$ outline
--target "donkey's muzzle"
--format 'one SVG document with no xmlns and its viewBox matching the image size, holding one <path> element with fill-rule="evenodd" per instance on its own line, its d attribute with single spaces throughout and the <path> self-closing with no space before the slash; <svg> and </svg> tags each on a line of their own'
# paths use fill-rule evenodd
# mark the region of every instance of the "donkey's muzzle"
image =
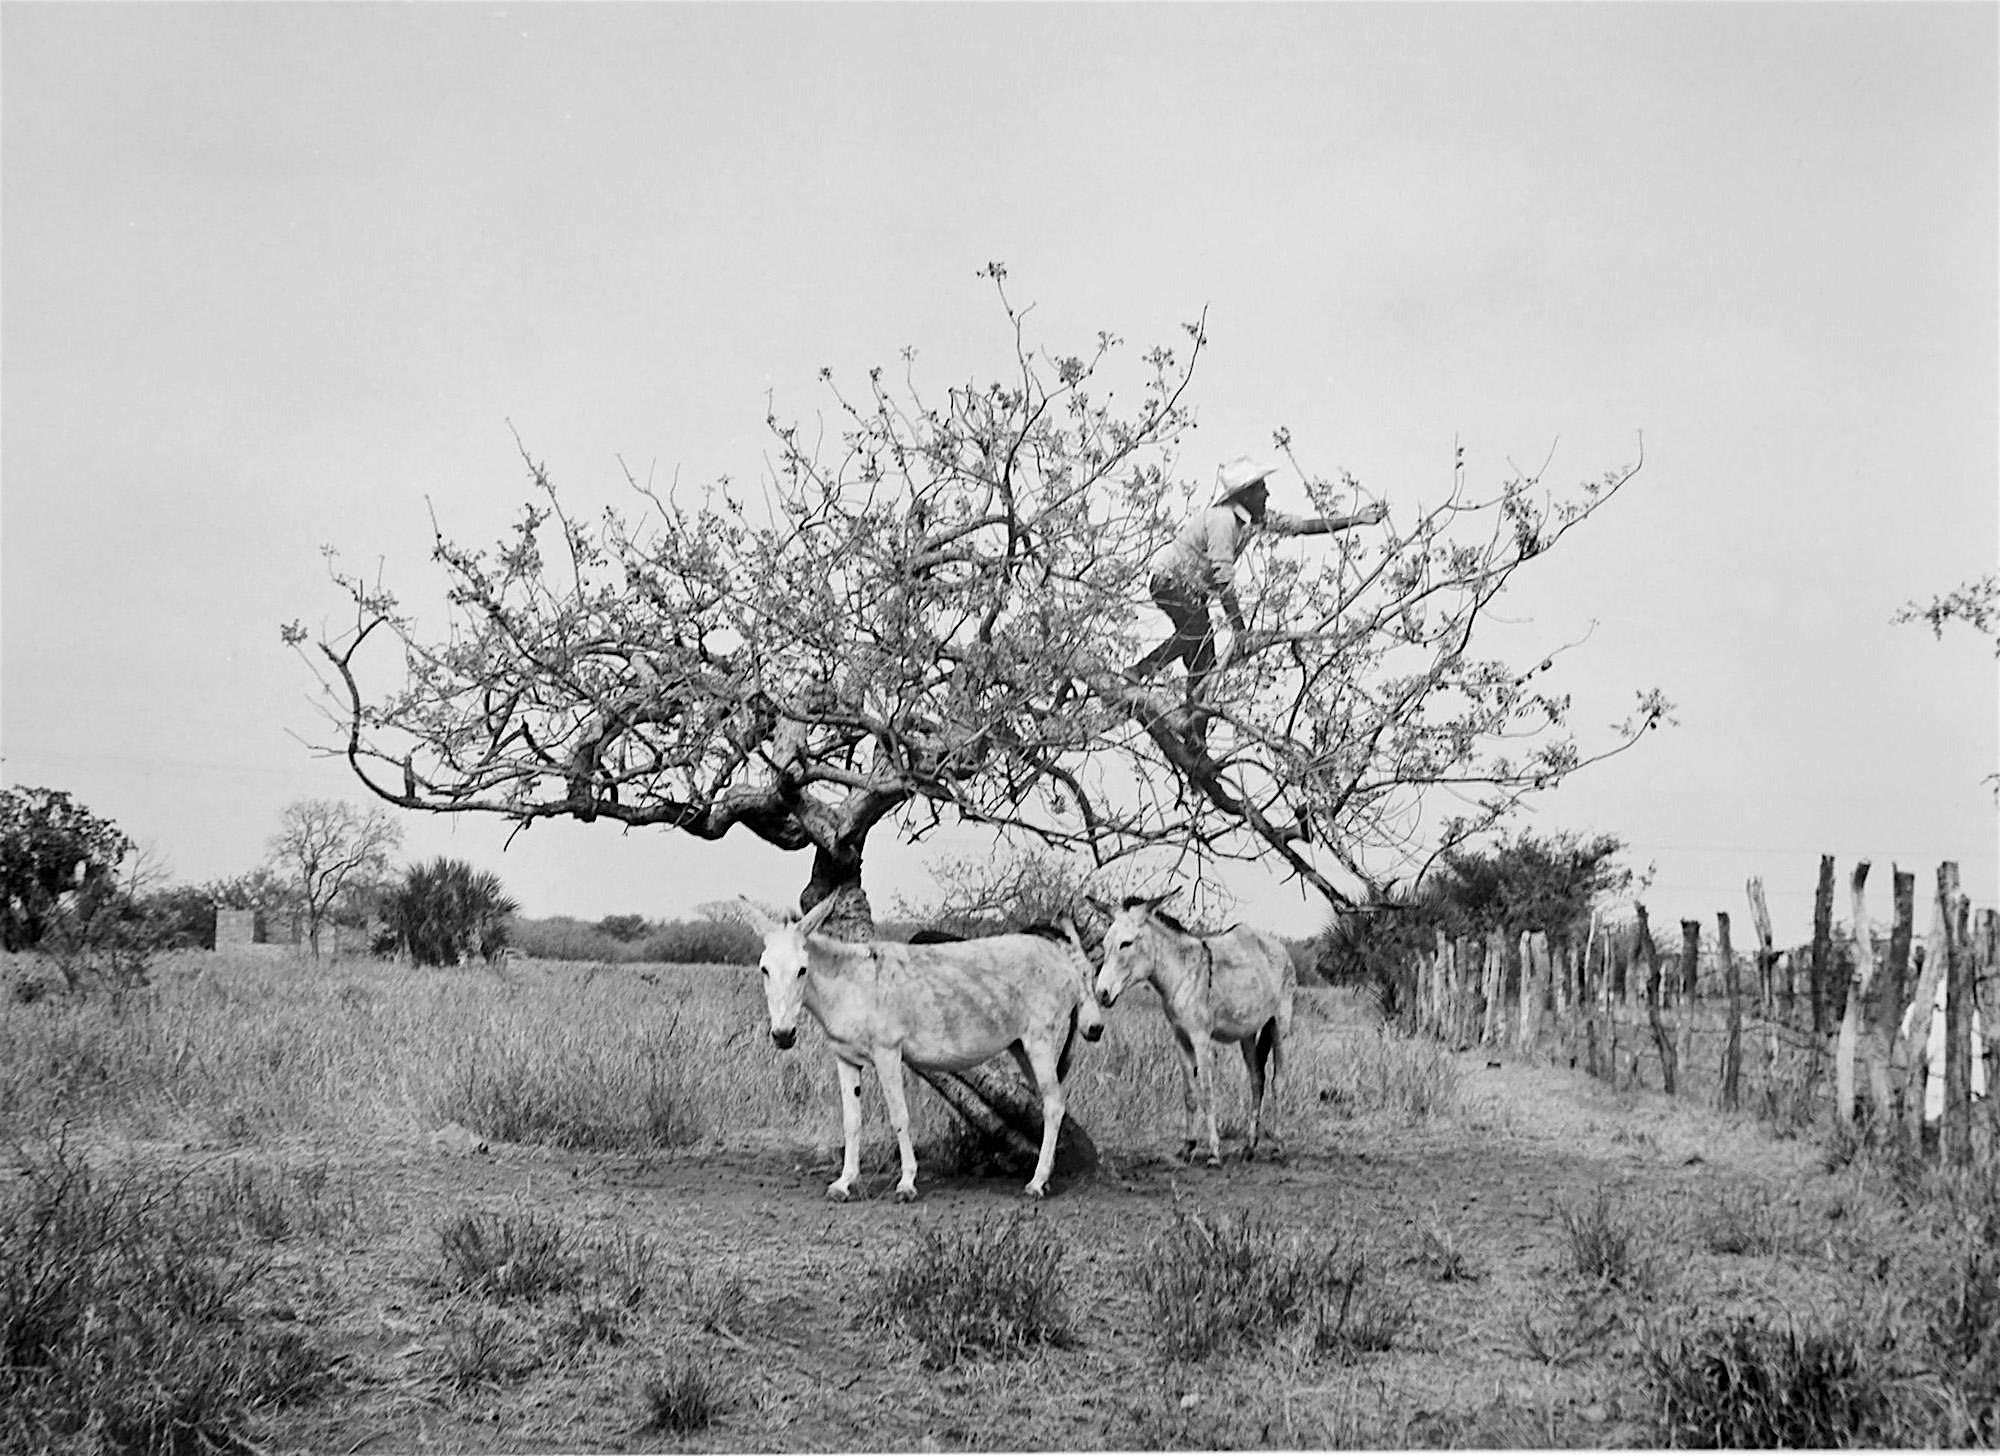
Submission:
<svg viewBox="0 0 2000 1456">
<path fill-rule="evenodd" d="M 793 1047 L 797 1035 L 795 1029 L 782 1029 L 773 1028 L 771 1035 L 774 1042 L 780 1050 L 788 1050 Z"/>
</svg>

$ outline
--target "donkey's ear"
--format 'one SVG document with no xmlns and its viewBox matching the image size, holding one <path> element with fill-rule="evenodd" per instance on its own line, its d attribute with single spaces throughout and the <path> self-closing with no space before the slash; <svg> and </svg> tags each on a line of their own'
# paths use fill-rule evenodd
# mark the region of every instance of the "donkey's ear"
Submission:
<svg viewBox="0 0 2000 1456">
<path fill-rule="evenodd" d="M 763 908 L 745 896 L 739 896 L 738 901 L 734 908 L 741 919 L 760 935 L 768 936 L 779 924 Z"/>
<path fill-rule="evenodd" d="M 1161 894 L 1147 899 L 1143 901 L 1149 910 L 1157 911 L 1162 908 L 1175 897 L 1178 889 L 1171 888 Z"/>
<path fill-rule="evenodd" d="M 1085 899 L 1087 903 L 1100 913 L 1108 918 L 1115 918 L 1117 911 L 1110 905 L 1094 896 L 1086 895 Z"/>
<path fill-rule="evenodd" d="M 830 894 L 804 915 L 799 924 L 802 932 L 807 935 L 816 934 L 835 909 L 836 897 Z"/>
</svg>

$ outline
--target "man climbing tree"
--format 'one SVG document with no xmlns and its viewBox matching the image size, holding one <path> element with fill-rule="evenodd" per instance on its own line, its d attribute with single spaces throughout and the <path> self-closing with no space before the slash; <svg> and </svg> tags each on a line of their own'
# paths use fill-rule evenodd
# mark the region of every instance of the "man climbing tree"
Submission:
<svg viewBox="0 0 2000 1456">
<path fill-rule="evenodd" d="M 841 426 L 831 439 L 772 418 L 773 472 L 755 510 L 730 481 L 665 495 L 632 480 L 637 511 L 573 520 L 543 466 L 528 462 L 535 494 L 510 538 L 488 552 L 436 541 L 453 608 L 445 631 L 405 614 L 389 591 L 333 566 L 354 615 L 338 629 L 285 633 L 323 671 L 337 752 L 381 799 L 413 810 L 496 813 L 524 827 L 555 816 L 670 828 L 710 841 L 739 830 L 811 856 L 801 906 L 839 897 L 828 931 L 858 938 L 873 929 L 861 871 L 877 826 L 916 840 L 943 822 L 972 823 L 1107 863 L 1164 847 L 1197 882 L 1221 859 L 1273 859 L 1340 907 L 1493 823 L 1521 798 L 1634 741 L 1665 709 L 1653 696 L 1603 744 L 1586 751 L 1568 731 L 1566 701 L 1536 691 L 1532 674 L 1472 655 L 1473 627 L 1513 574 L 1615 495 L 1631 469 L 1557 500 L 1532 480 L 1510 480 L 1479 501 L 1456 474 L 1447 501 L 1363 546 L 1352 532 L 1312 561 L 1274 560 L 1261 575 L 1260 617 L 1286 625 L 1231 652 L 1229 692 L 1199 753 L 1168 720 L 1173 706 L 1119 670 L 1135 650 L 1149 562 L 1189 502 L 1170 472 L 1204 325 L 1188 324 L 1186 354 L 1155 348 L 1134 367 L 1109 333 L 1084 357 L 1032 348 L 997 264 L 987 270 L 1014 338 L 1005 380 L 929 392 L 873 370 L 855 394 L 821 371 Z M 1333 483 L 1300 472 L 1316 514 L 1336 517 Z M 1453 796 L 1450 819 L 1415 812 L 1434 792 Z"/>
<path fill-rule="evenodd" d="M 1219 494 L 1213 505 L 1193 516 L 1153 562 L 1149 585 L 1152 599 L 1173 625 L 1170 637 L 1132 666 L 1130 675 L 1142 679 L 1177 657 L 1185 663 L 1191 733 L 1199 744 L 1204 738 L 1206 718 L 1196 713 L 1205 680 L 1218 664 L 1209 601 L 1220 603 L 1233 633 L 1232 650 L 1240 654 L 1248 642 L 1249 628 L 1235 589 L 1235 564 L 1248 543 L 1257 532 L 1291 536 L 1330 533 L 1384 521 L 1387 509 L 1377 501 L 1353 516 L 1302 518 L 1268 511 L 1268 480 L 1276 468 L 1245 457 L 1233 461 L 1218 472 Z"/>
</svg>

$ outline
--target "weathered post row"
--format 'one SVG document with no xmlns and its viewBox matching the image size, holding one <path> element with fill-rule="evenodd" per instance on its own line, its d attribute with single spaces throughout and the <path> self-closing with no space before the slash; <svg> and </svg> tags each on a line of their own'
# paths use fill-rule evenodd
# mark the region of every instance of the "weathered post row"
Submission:
<svg viewBox="0 0 2000 1456">
<path fill-rule="evenodd" d="M 1970 1161 L 1972 1142 L 1971 1088 L 1988 1042 L 2000 1056 L 2000 1029 L 1974 1026 L 1975 989 L 1983 975 L 2000 970 L 2000 913 L 1983 909 L 1975 922 L 1953 861 L 1939 865 L 1931 933 L 1923 945 L 1914 940 L 1914 874 L 1893 868 L 1893 915 L 1884 955 L 1865 901 L 1870 863 L 1858 861 L 1850 879 L 1853 937 L 1846 948 L 1831 940 L 1833 856 L 1821 856 L 1809 957 L 1777 950 L 1761 879 L 1751 876 L 1745 887 L 1757 939 L 1754 1014 L 1762 1019 L 1761 1076 L 1763 1101 L 1774 1098 L 1780 1073 L 1781 992 L 1790 1005 L 1793 963 L 1805 971 L 1815 1030 L 1807 1055 L 1832 1055 L 1835 1116 L 1851 1124 L 1859 1114 L 1862 1089 L 1857 1058 L 1867 1064 L 1866 1096 L 1876 1118 L 1892 1110 L 1899 1080 L 1909 1139 L 1923 1147 L 1929 1124 L 1942 1157 L 1955 1164 Z M 1542 1051 L 1553 1014 L 1556 1054 L 1609 1081 L 1637 1075 L 1648 1037 L 1630 1047 L 1630 1068 L 1619 1067 L 1620 1010 L 1643 974 L 1644 1012 L 1664 1091 L 1679 1096 L 1697 1035 L 1721 1035 L 1718 1101 L 1739 1108 L 1744 1098 L 1742 1055 L 1746 992 L 1731 942 L 1730 916 L 1716 913 L 1717 948 L 1724 1016 L 1721 1027 L 1699 1028 L 1701 922 L 1684 918 L 1677 974 L 1669 979 L 1643 903 L 1632 926 L 1615 933 L 1595 917 L 1581 947 L 1538 931 L 1450 940 L 1442 931 L 1405 980 L 1421 1027 L 1457 1045 L 1506 1046 L 1523 1057 Z M 2000 1099 L 1994 1099 L 1994 1137 L 2000 1142 Z"/>
</svg>

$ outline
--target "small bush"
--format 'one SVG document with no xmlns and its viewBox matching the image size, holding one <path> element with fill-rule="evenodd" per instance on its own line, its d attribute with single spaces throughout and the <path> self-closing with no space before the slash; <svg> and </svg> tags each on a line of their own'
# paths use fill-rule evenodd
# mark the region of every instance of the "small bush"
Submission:
<svg viewBox="0 0 2000 1456">
<path fill-rule="evenodd" d="M 540 1361 L 516 1343 L 502 1314 L 489 1308 L 464 1311 L 452 1311 L 443 1324 L 436 1359 L 446 1382 L 460 1390 L 503 1383 L 532 1373 Z"/>
<path fill-rule="evenodd" d="M 1367 1329 L 1366 1342 L 1380 1348 L 1376 1312 L 1356 1304 L 1364 1275 L 1363 1261 L 1328 1244 L 1307 1241 L 1253 1215 L 1211 1214 L 1177 1203 L 1169 1229 L 1151 1245 L 1133 1273 L 1149 1304 L 1151 1327 L 1164 1353 L 1174 1359 L 1200 1360 L 1237 1346 L 1261 1347 L 1289 1330 L 1306 1330 L 1317 1353 L 1352 1348 Z"/>
<path fill-rule="evenodd" d="M 1889 1351 L 1851 1327 L 1809 1330 L 1767 1328 L 1754 1318 L 1732 1318 L 1659 1343 L 1647 1355 L 1658 1401 L 1658 1436 L 1668 1445 L 1731 1448 L 1816 1448 L 1897 1444 Z"/>
<path fill-rule="evenodd" d="M 1608 1194 L 1601 1188 L 1587 1206 L 1562 1208 L 1558 1214 L 1568 1236 L 1573 1269 L 1580 1276 L 1610 1287 L 1641 1288 L 1652 1281 L 1653 1265 L 1636 1251 L 1637 1236 L 1633 1227 L 1622 1218 L 1622 1210 L 1615 1210 Z"/>
<path fill-rule="evenodd" d="M 648 1378 L 642 1391 L 643 1409 L 642 1425 L 645 1429 L 673 1434 L 684 1434 L 706 1429 L 723 1409 L 723 1392 L 719 1379 L 705 1366 L 689 1355 L 661 1369 Z"/>
<path fill-rule="evenodd" d="M 562 1226 L 527 1215 L 492 1218 L 469 1212 L 454 1217 L 439 1229 L 445 1287 L 487 1297 L 497 1301 L 531 1300 L 572 1288 L 582 1269 Z"/>
<path fill-rule="evenodd" d="M 1055 1236 L 1026 1215 L 1017 1215 L 1003 1223 L 986 1222 L 964 1231 L 945 1231 L 919 1225 L 907 1254 L 876 1276 L 876 1302 L 882 1322 L 905 1331 L 923 1344 L 926 1363 L 936 1367 L 954 1365 L 971 1353 L 1004 1358 L 1037 1345 L 1063 1346 L 1071 1341 L 1071 1325 L 1061 1278 L 1063 1253 Z"/>
</svg>

